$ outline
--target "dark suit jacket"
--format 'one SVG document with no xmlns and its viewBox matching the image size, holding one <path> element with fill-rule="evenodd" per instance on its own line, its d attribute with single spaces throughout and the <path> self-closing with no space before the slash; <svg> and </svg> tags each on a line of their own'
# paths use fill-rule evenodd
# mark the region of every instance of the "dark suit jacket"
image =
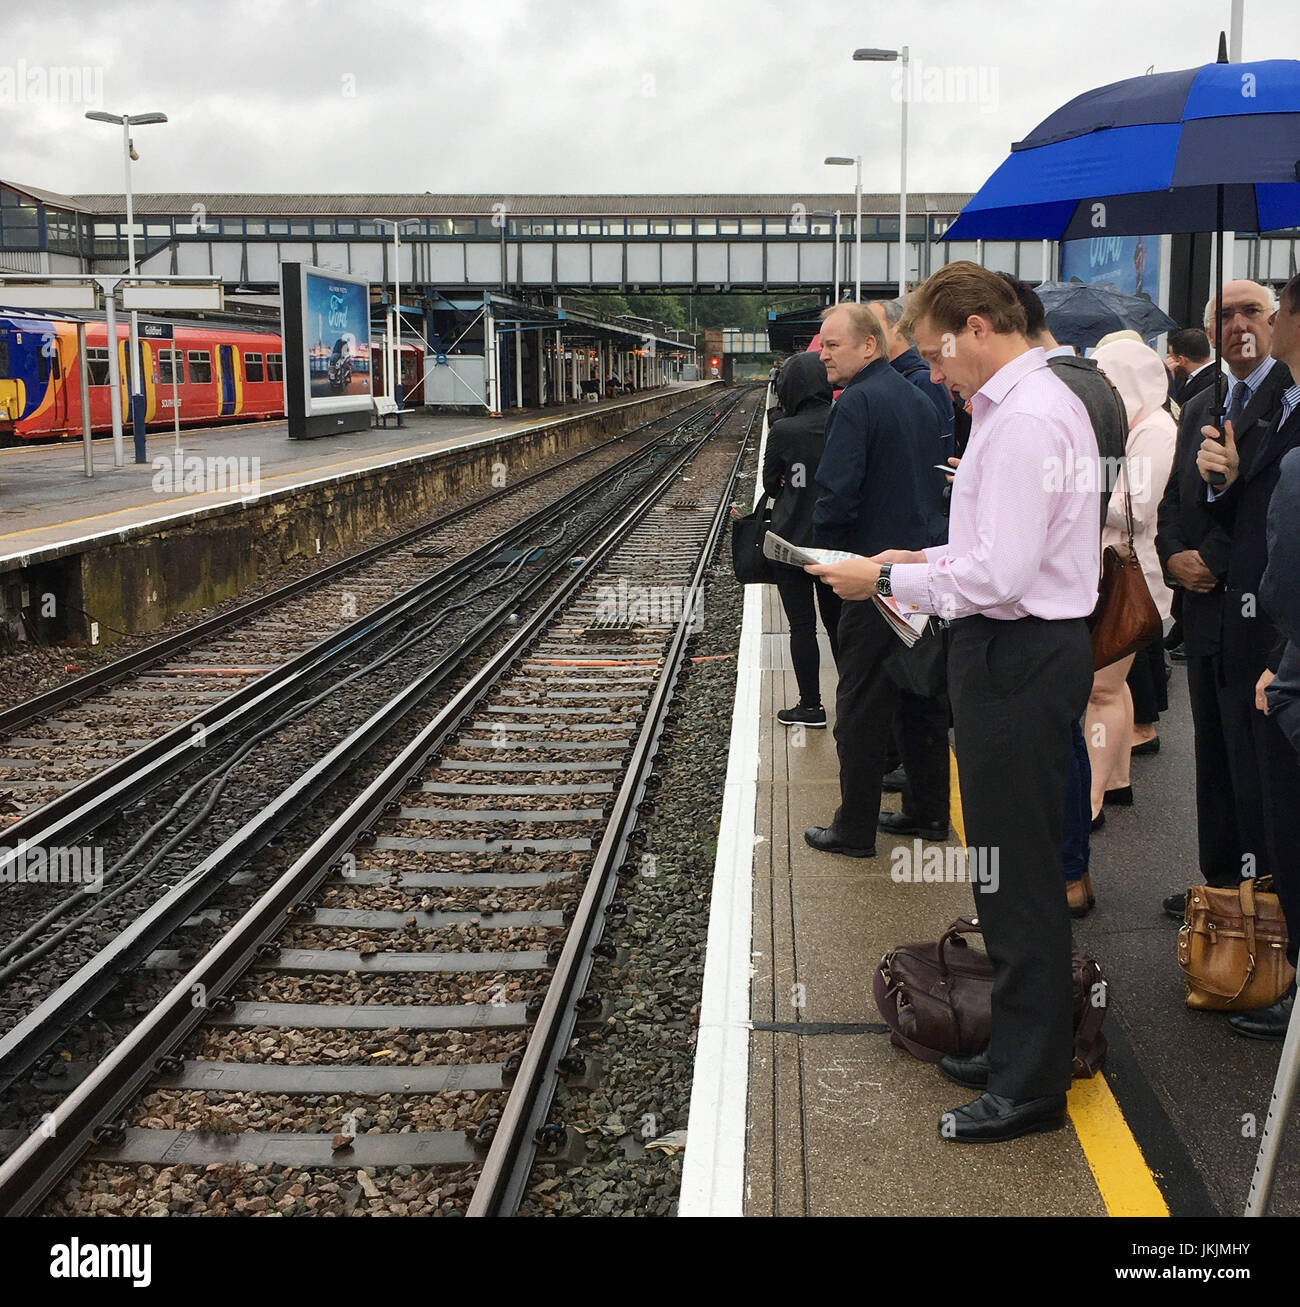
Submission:
<svg viewBox="0 0 1300 1307">
<path fill-rule="evenodd" d="M 1181 406 L 1186 404 L 1191 398 L 1214 384 L 1215 370 L 1212 360 L 1208 365 L 1202 368 L 1192 378 L 1180 380 L 1177 392 L 1174 396 L 1175 401 Z"/>
<path fill-rule="evenodd" d="M 940 422 L 934 404 L 883 359 L 876 357 L 851 379 L 830 411 L 824 449 L 815 478 L 820 490 L 813 517 L 815 545 L 869 555 L 891 548 L 917 550 L 936 543 L 936 524 L 943 521 L 939 506 L 944 478 L 934 467 L 942 451 Z"/>
<path fill-rule="evenodd" d="M 1268 510 L 1267 533 L 1268 564 L 1260 588 L 1262 602 L 1282 634 L 1294 645 L 1300 646 L 1300 454 L 1293 451 L 1283 455 L 1278 464 L 1278 478 Z M 1300 408 L 1289 417 L 1286 429 L 1278 433 L 1280 439 L 1293 438 L 1296 424 L 1300 422 Z"/>
<path fill-rule="evenodd" d="M 1212 512 L 1195 459 L 1202 442 L 1201 427 L 1213 422 L 1216 390 L 1210 385 L 1182 406 L 1174 462 L 1157 514 L 1156 550 L 1163 566 L 1173 554 L 1195 548 L 1221 583 L 1206 595 L 1181 590 L 1171 576 L 1165 576 L 1181 600 L 1180 611 L 1186 653 L 1193 657 L 1220 653 L 1225 578 L 1228 574 L 1233 545 L 1233 514 L 1224 508 Z M 1282 394 L 1292 383 L 1288 368 L 1277 362 L 1244 412 L 1235 436 L 1243 468 L 1251 467 L 1259 431 L 1279 412 Z M 1262 517 L 1259 526 L 1262 540 Z"/>
<path fill-rule="evenodd" d="M 1280 639 L 1278 628 L 1261 601 L 1261 583 L 1268 559 L 1267 520 L 1269 505 L 1278 480 L 1281 457 L 1300 444 L 1300 413 L 1293 413 L 1284 426 L 1277 426 L 1277 409 L 1268 424 L 1258 423 L 1250 434 L 1248 451 L 1241 458 L 1242 473 L 1210 509 L 1229 531 L 1232 540 L 1222 613 L 1221 646 L 1225 679 L 1255 681 L 1266 666 L 1276 669 L 1285 641 Z M 1288 377 L 1285 387 L 1291 385 L 1286 368 L 1280 362 L 1270 371 L 1269 380 L 1280 371 Z"/>
</svg>

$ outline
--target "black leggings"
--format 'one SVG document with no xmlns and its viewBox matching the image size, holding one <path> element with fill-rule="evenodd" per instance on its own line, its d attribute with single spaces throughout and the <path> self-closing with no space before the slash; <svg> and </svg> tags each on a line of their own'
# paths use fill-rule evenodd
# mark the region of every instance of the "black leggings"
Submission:
<svg viewBox="0 0 1300 1307">
<path fill-rule="evenodd" d="M 819 677 L 820 663 L 814 594 L 827 632 L 833 657 L 838 661 L 838 630 L 841 602 L 829 585 L 799 569 L 778 564 L 777 586 L 790 630 L 791 656 L 800 693 L 800 705 L 807 707 L 818 706 L 821 701 Z"/>
</svg>

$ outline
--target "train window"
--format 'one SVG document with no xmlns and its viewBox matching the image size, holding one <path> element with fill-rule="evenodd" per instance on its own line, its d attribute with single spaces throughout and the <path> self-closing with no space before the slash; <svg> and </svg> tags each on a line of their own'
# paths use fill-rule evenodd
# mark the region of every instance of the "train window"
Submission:
<svg viewBox="0 0 1300 1307">
<path fill-rule="evenodd" d="M 86 352 L 86 359 L 88 375 L 88 385 L 93 386 L 107 386 L 109 382 L 109 352 L 107 348 L 99 348 L 87 347 Z"/>
<path fill-rule="evenodd" d="M 245 381 L 250 382 L 262 382 L 264 378 L 264 370 L 263 355 L 259 353 L 245 353 L 244 357 L 245 367 Z"/>
<path fill-rule="evenodd" d="M 157 352 L 158 366 L 158 380 L 160 385 L 185 384 L 184 361 L 183 356 L 179 351 L 171 350 L 161 351 Z M 173 379 L 173 368 L 175 368 L 175 375 Z"/>
<path fill-rule="evenodd" d="M 37 371 L 38 383 L 48 383 L 50 373 L 49 356 L 43 342 L 37 351 Z"/>
<path fill-rule="evenodd" d="M 279 353 L 266 354 L 266 380 L 271 381 L 283 381 L 283 355 Z"/>
<path fill-rule="evenodd" d="M 0 339 L 0 377 L 9 377 L 9 349 L 7 341 Z"/>
<path fill-rule="evenodd" d="M 212 372 L 211 355 L 210 351 L 188 351 L 189 373 L 191 384 L 202 384 L 209 383 L 213 380 Z"/>
</svg>

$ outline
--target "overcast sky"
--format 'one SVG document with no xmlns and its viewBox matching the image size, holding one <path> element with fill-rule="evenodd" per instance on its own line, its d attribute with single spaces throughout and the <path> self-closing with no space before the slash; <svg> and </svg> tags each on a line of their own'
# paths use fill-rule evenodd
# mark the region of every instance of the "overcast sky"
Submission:
<svg viewBox="0 0 1300 1307">
<path fill-rule="evenodd" d="M 975 191 L 1008 148 L 1068 98 L 1099 84 L 1213 61 L 1230 0 L 1106 0 L 1082 5 L 1053 0 L 843 0 L 838 4 L 794 4 L 763 0 L 460 0 L 363 0 L 66 0 L 57 6 L 7 5 L 0 54 L 0 176 L 61 192 L 121 191 L 121 153 L 111 127 L 83 120 L 84 109 L 167 113 L 170 123 L 137 129 L 137 191 L 378 191 L 510 193 L 777 192 L 852 189 L 852 171 L 823 166 L 825 154 L 864 154 L 864 188 L 888 192 L 898 187 L 899 87 L 895 65 L 851 62 L 855 46 L 911 47 L 916 93 L 910 112 L 909 190 Z M 1293 0 L 1245 0 L 1244 60 L 1300 56 L 1300 4 Z M 41 70 L 86 69 L 56 96 L 41 102 Z"/>
</svg>

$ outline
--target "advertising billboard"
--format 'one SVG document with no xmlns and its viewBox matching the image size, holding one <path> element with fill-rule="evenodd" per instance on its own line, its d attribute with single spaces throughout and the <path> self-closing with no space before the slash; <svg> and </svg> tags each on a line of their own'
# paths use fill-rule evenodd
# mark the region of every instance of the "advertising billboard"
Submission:
<svg viewBox="0 0 1300 1307">
<path fill-rule="evenodd" d="M 373 412 L 370 325 L 370 288 L 367 280 L 299 263 L 281 264 L 282 319 L 285 353 L 284 386 L 290 438 L 306 438 L 366 428 Z"/>
<path fill-rule="evenodd" d="M 1111 283 L 1128 295 L 1144 295 L 1157 303 L 1160 272 L 1160 235 L 1143 235 L 1139 236 L 1110 236 L 1063 242 L 1061 248 L 1060 279 L 1064 281 L 1076 279 L 1087 284 Z"/>
</svg>

